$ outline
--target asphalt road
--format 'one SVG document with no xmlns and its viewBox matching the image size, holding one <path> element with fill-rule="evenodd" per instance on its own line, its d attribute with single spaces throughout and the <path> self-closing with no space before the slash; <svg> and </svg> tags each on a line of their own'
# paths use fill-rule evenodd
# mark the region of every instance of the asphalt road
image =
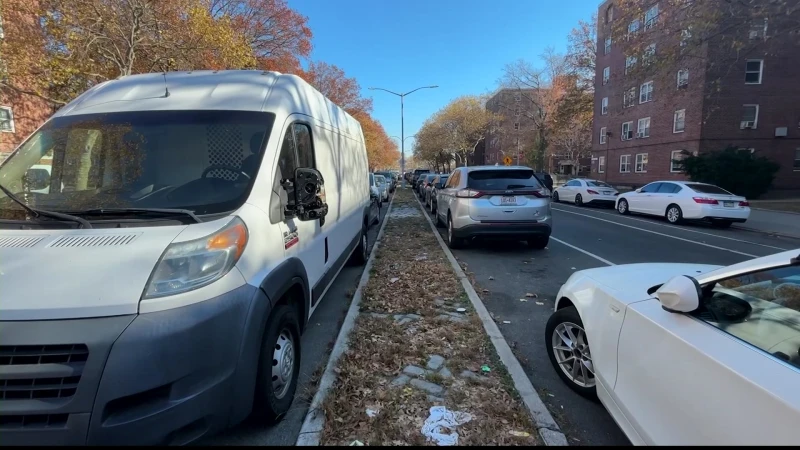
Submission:
<svg viewBox="0 0 800 450">
<path fill-rule="evenodd" d="M 270 426 L 260 424 L 251 419 L 216 436 L 212 436 L 201 440 L 195 445 L 280 446 L 294 446 L 307 410 L 315 391 L 344 318 L 350 305 L 351 299 L 363 271 L 363 266 L 355 266 L 348 264 L 342 270 L 331 286 L 312 317 L 301 339 L 302 353 L 299 385 L 290 412 L 277 424 Z M 370 245 L 374 245 L 380 225 L 371 226 L 369 239 Z M 385 203 L 381 211 L 381 220 L 384 220 L 389 205 Z"/>
<path fill-rule="evenodd" d="M 562 284 L 577 270 L 616 264 L 651 262 L 689 262 L 725 265 L 800 247 L 800 241 L 736 229 L 718 229 L 700 224 L 673 226 L 660 219 L 640 216 L 622 216 L 612 209 L 556 204 L 553 208 L 554 229 L 549 246 L 543 250 L 530 249 L 520 243 L 475 242 L 466 248 L 452 252 L 456 257 L 473 274 L 476 284 L 490 292 L 481 294 L 486 306 L 498 321 L 509 320 L 511 324 L 500 324 L 501 330 L 522 364 L 525 370 L 572 445 L 631 445 L 628 440 L 602 405 L 582 398 L 569 389 L 558 377 L 547 356 L 544 333 L 545 325 L 554 308 L 554 298 Z M 539 298 L 521 302 L 527 293 L 535 293 Z"/>
</svg>

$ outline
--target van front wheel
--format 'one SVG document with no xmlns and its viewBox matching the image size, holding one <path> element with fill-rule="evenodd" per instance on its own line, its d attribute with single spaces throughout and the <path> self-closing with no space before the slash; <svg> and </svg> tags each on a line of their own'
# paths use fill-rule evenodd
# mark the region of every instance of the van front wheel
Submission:
<svg viewBox="0 0 800 450">
<path fill-rule="evenodd" d="M 270 423 L 280 420 L 288 411 L 292 403 L 297 386 L 299 376 L 301 352 L 300 343 L 299 322 L 296 309 L 288 305 L 281 304 L 274 311 L 267 323 L 261 348 L 256 386 L 254 412 L 258 421 Z"/>
</svg>

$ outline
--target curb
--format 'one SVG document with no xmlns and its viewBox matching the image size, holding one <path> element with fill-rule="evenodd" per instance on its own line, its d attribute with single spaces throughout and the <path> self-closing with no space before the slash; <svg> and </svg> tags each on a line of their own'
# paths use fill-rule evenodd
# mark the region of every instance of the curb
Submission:
<svg viewBox="0 0 800 450">
<path fill-rule="evenodd" d="M 781 232 L 764 230 L 743 226 L 733 224 L 732 228 L 750 232 L 772 235 L 780 237 L 795 239 L 800 239 L 800 234 L 793 234 Z"/>
<path fill-rule="evenodd" d="M 763 211 L 768 212 L 784 214 L 799 215 L 800 215 L 800 212 L 786 211 L 785 211 L 755 207 L 752 207 L 751 205 L 750 209 L 753 210 Z"/>
<path fill-rule="evenodd" d="M 505 366 L 511 376 L 515 387 L 527 408 L 544 443 L 548 446 L 569 446 L 567 439 L 543 402 L 496 324 L 450 250 L 446 245 L 431 219 L 426 212 L 421 202 L 417 199 L 423 214 L 462 285 L 478 315 L 501 361 Z"/>
<path fill-rule="evenodd" d="M 324 412 L 321 408 L 336 379 L 335 367 L 340 357 L 348 349 L 348 337 L 354 326 L 359 312 L 359 308 L 362 292 L 370 277 L 370 272 L 392 208 L 393 201 L 392 197 L 368 259 L 365 265 L 358 285 L 339 333 L 336 340 L 317 390 L 307 412 L 295 444 L 297 446 L 319 446 L 322 431 L 325 424 L 325 417 Z"/>
</svg>

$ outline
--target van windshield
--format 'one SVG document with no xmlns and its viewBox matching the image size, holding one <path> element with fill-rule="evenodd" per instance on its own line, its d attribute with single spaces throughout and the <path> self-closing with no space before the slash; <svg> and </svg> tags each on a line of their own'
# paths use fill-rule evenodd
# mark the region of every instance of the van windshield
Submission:
<svg viewBox="0 0 800 450">
<path fill-rule="evenodd" d="M 188 209 L 198 215 L 223 213 L 234 210 L 243 204 L 252 187 L 275 116 L 271 113 L 242 111 L 138 111 L 58 117 L 50 120 L 0 166 L 0 183 L 32 208 L 75 214 L 92 209 L 144 208 Z M 21 207 L 0 192 L 0 219 L 20 219 Z"/>
</svg>

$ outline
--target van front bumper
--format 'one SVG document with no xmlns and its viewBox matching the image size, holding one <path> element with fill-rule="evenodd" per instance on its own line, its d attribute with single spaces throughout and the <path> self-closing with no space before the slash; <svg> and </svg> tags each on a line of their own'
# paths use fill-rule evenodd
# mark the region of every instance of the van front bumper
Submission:
<svg viewBox="0 0 800 450">
<path fill-rule="evenodd" d="M 197 304 L 160 312 L 137 315 L 71 320 L 0 322 L 0 433 L 3 445 L 147 445 L 185 444 L 226 427 L 233 420 L 241 420 L 251 408 L 258 352 L 243 338 L 260 326 L 251 324 L 254 305 L 270 302 L 259 288 L 245 285 L 226 294 Z"/>
</svg>

